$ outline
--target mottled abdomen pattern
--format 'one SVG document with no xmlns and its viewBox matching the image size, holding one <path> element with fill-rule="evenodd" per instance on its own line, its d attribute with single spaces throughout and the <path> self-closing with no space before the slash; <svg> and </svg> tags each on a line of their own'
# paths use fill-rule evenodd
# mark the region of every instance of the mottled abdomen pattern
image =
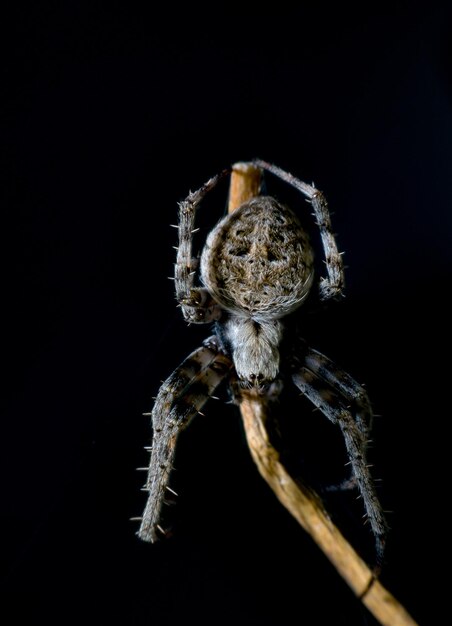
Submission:
<svg viewBox="0 0 452 626">
<path fill-rule="evenodd" d="M 261 195 L 242 205 L 237 211 L 221 220 L 209 235 L 201 259 L 201 271 L 203 282 L 210 293 L 226 308 L 236 313 L 251 317 L 256 320 L 282 317 L 297 308 L 307 296 L 313 280 L 313 253 L 308 237 L 294 213 L 271 197 Z"/>
</svg>

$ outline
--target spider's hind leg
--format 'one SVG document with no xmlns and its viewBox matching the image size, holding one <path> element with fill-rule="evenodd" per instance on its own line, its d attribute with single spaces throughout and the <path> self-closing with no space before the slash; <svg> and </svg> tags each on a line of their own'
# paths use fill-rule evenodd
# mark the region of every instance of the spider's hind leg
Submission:
<svg viewBox="0 0 452 626">
<path fill-rule="evenodd" d="M 144 541 L 155 542 L 158 538 L 159 520 L 173 462 L 177 437 L 194 416 L 198 413 L 228 373 L 232 366 L 231 361 L 220 351 L 216 337 L 212 336 L 204 342 L 204 345 L 193 352 L 183 362 L 163 384 L 158 393 L 151 415 L 153 433 L 152 450 L 145 489 L 149 494 L 138 535 Z"/>
<path fill-rule="evenodd" d="M 375 538 L 377 562 L 377 569 L 379 569 L 383 561 L 387 527 L 381 506 L 376 493 L 366 456 L 368 433 L 367 421 L 371 414 L 369 401 L 363 388 L 347 374 L 339 369 L 328 359 L 319 353 L 308 348 L 305 353 L 303 363 L 298 365 L 292 376 L 295 384 L 310 401 L 332 422 L 338 424 L 341 430 L 352 469 L 352 475 L 363 499 L 366 512 Z"/>
<path fill-rule="evenodd" d="M 341 253 L 339 253 L 332 228 L 330 214 L 325 196 L 313 185 L 307 184 L 289 173 L 276 166 L 259 159 L 255 159 L 254 164 L 278 177 L 301 192 L 312 205 L 314 218 L 320 231 L 321 239 L 325 257 L 325 263 L 327 275 L 321 278 L 319 289 L 320 299 L 325 300 L 342 295 L 344 287 L 344 268 Z"/>
<path fill-rule="evenodd" d="M 179 242 L 175 267 L 175 284 L 176 298 L 181 306 L 184 319 L 191 323 L 209 323 L 219 319 L 222 310 L 206 289 L 193 285 L 199 260 L 193 258 L 192 247 L 193 233 L 197 231 L 194 227 L 196 210 L 203 199 L 230 170 L 225 168 L 221 173 L 210 179 L 198 190 L 189 194 L 186 199 L 179 203 L 179 222 L 178 226 Z"/>
</svg>

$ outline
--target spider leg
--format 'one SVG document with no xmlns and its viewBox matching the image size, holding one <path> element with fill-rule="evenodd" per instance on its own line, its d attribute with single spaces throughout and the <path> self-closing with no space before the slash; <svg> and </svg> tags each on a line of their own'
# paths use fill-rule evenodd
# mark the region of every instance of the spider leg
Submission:
<svg viewBox="0 0 452 626">
<path fill-rule="evenodd" d="M 305 351 L 304 362 L 309 369 L 328 382 L 345 400 L 349 408 L 353 410 L 356 423 L 365 438 L 366 448 L 369 441 L 369 434 L 372 423 L 372 411 L 368 395 L 365 389 L 352 378 L 349 374 L 342 370 L 332 361 L 320 352 L 305 345 Z M 357 487 L 357 480 L 352 471 L 351 477 L 346 479 L 338 485 L 328 487 L 326 491 L 344 491 L 353 489 Z"/>
<path fill-rule="evenodd" d="M 318 409 L 332 422 L 339 425 L 343 436 L 347 452 L 358 488 L 363 499 L 365 508 L 375 540 L 377 561 L 377 569 L 381 566 L 383 560 L 387 526 L 380 503 L 377 496 L 366 457 L 367 428 L 363 428 L 361 420 L 356 420 L 352 411 L 353 407 L 348 406 L 349 399 L 337 381 L 343 377 L 337 370 L 334 376 L 331 370 L 326 374 L 325 378 L 319 374 L 319 369 L 314 371 L 304 364 L 292 377 L 295 384 Z M 326 376 L 330 377 L 329 382 Z"/>
<path fill-rule="evenodd" d="M 178 227 L 179 243 L 175 267 L 175 284 L 176 298 L 181 306 L 183 315 L 185 320 L 192 323 L 208 323 L 218 319 L 221 313 L 220 308 L 207 290 L 199 287 L 194 287 L 194 279 L 198 261 L 192 257 L 192 242 L 194 230 L 194 224 L 196 209 L 202 200 L 231 169 L 225 169 L 221 173 L 210 179 L 198 190 L 189 194 L 186 199 L 179 203 L 179 223 Z"/>
<path fill-rule="evenodd" d="M 368 443 L 368 438 L 372 423 L 372 411 L 368 395 L 365 389 L 359 384 L 347 373 L 339 368 L 336 364 L 323 354 L 309 347 L 306 347 L 306 353 L 304 358 L 304 362 L 308 369 L 322 378 L 330 384 L 345 399 L 347 404 L 354 412 L 356 423 Z"/>
<path fill-rule="evenodd" d="M 151 415 L 153 431 L 152 449 L 145 490 L 149 491 L 147 503 L 144 510 L 138 535 L 144 541 L 154 542 L 159 538 L 157 533 L 160 514 L 165 495 L 173 462 L 177 437 L 184 428 L 200 410 L 227 374 L 232 366 L 231 361 L 220 351 L 217 339 L 213 336 L 206 340 L 203 346 L 192 352 L 163 384 L 158 393 Z"/>
<path fill-rule="evenodd" d="M 325 196 L 313 185 L 306 184 L 289 173 L 274 165 L 259 159 L 252 161 L 257 166 L 273 174 L 297 189 L 305 196 L 312 205 L 316 222 L 320 230 L 322 244 L 324 251 L 327 273 L 326 277 L 321 278 L 320 285 L 320 299 L 325 300 L 342 295 L 344 284 L 344 271 L 342 257 L 338 250 L 332 228 L 330 215 L 327 202 Z"/>
</svg>

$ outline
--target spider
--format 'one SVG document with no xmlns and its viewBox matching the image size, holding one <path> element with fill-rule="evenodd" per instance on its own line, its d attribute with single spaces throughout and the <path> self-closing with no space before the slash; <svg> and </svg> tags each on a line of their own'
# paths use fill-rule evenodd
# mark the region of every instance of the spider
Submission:
<svg viewBox="0 0 452 626">
<path fill-rule="evenodd" d="M 256 195 L 219 221 L 207 237 L 200 259 L 192 258 L 192 243 L 196 210 L 203 199 L 232 168 L 224 170 L 179 204 L 179 243 L 174 275 L 176 298 L 188 323 L 214 323 L 214 334 L 205 340 L 202 346 L 192 352 L 161 386 L 151 413 L 153 437 L 149 467 L 144 468 L 148 473 L 144 490 L 150 492 L 142 518 L 138 536 L 145 541 L 153 542 L 166 533 L 159 523 L 166 490 L 175 494 L 168 484 L 179 433 L 202 408 L 223 380 L 229 380 L 232 395 L 238 401 L 242 393 L 252 394 L 263 401 L 272 400 L 282 392 L 283 382 L 292 381 L 305 397 L 332 422 L 340 427 L 351 466 L 351 478 L 347 484 L 359 489 L 375 540 L 378 564 L 383 560 L 386 524 L 366 459 L 366 450 L 372 413 L 367 393 L 350 375 L 341 370 L 327 357 L 306 345 L 299 335 L 292 313 L 305 302 L 311 290 L 317 288 L 320 301 L 342 296 L 344 281 L 343 263 L 331 229 L 331 221 L 325 196 L 313 186 L 303 182 L 276 166 L 257 159 L 251 165 L 278 177 L 301 192 L 312 206 L 315 223 L 319 227 L 327 274 L 316 281 L 313 250 L 308 237 L 294 212 L 270 196 Z M 200 274 L 201 286 L 195 286 L 195 278 Z"/>
</svg>

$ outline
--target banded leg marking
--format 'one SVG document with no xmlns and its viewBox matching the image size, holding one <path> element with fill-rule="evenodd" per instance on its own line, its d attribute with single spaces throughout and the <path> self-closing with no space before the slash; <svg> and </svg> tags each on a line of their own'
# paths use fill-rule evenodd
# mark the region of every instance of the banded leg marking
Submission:
<svg viewBox="0 0 452 626">
<path fill-rule="evenodd" d="M 176 298 L 181 306 L 183 315 L 185 320 L 192 323 L 208 323 L 220 318 L 220 308 L 212 298 L 206 289 L 194 286 L 194 280 L 198 261 L 193 259 L 192 248 L 192 243 L 196 210 L 202 200 L 231 169 L 225 169 L 219 174 L 208 180 L 199 190 L 190 193 L 186 199 L 179 203 L 179 223 L 178 227 L 179 239 L 175 269 L 175 284 Z"/>
<path fill-rule="evenodd" d="M 332 422 L 340 426 L 346 449 L 352 466 L 353 474 L 356 480 L 375 539 L 377 562 L 377 569 L 381 564 L 383 560 L 387 527 L 380 503 L 377 496 L 366 458 L 367 429 L 363 431 L 361 421 L 357 422 L 341 396 L 332 386 L 331 384 L 307 367 L 303 367 L 293 375 L 293 381 L 303 394 Z"/>
<path fill-rule="evenodd" d="M 155 542 L 158 538 L 157 532 L 161 510 L 173 463 L 177 438 L 180 433 L 201 409 L 232 367 L 231 361 L 219 351 L 216 338 L 211 337 L 188 357 L 163 384 L 156 399 L 151 416 L 153 431 L 153 441 L 149 468 L 145 488 L 149 493 L 138 535 L 144 541 Z"/>
</svg>

